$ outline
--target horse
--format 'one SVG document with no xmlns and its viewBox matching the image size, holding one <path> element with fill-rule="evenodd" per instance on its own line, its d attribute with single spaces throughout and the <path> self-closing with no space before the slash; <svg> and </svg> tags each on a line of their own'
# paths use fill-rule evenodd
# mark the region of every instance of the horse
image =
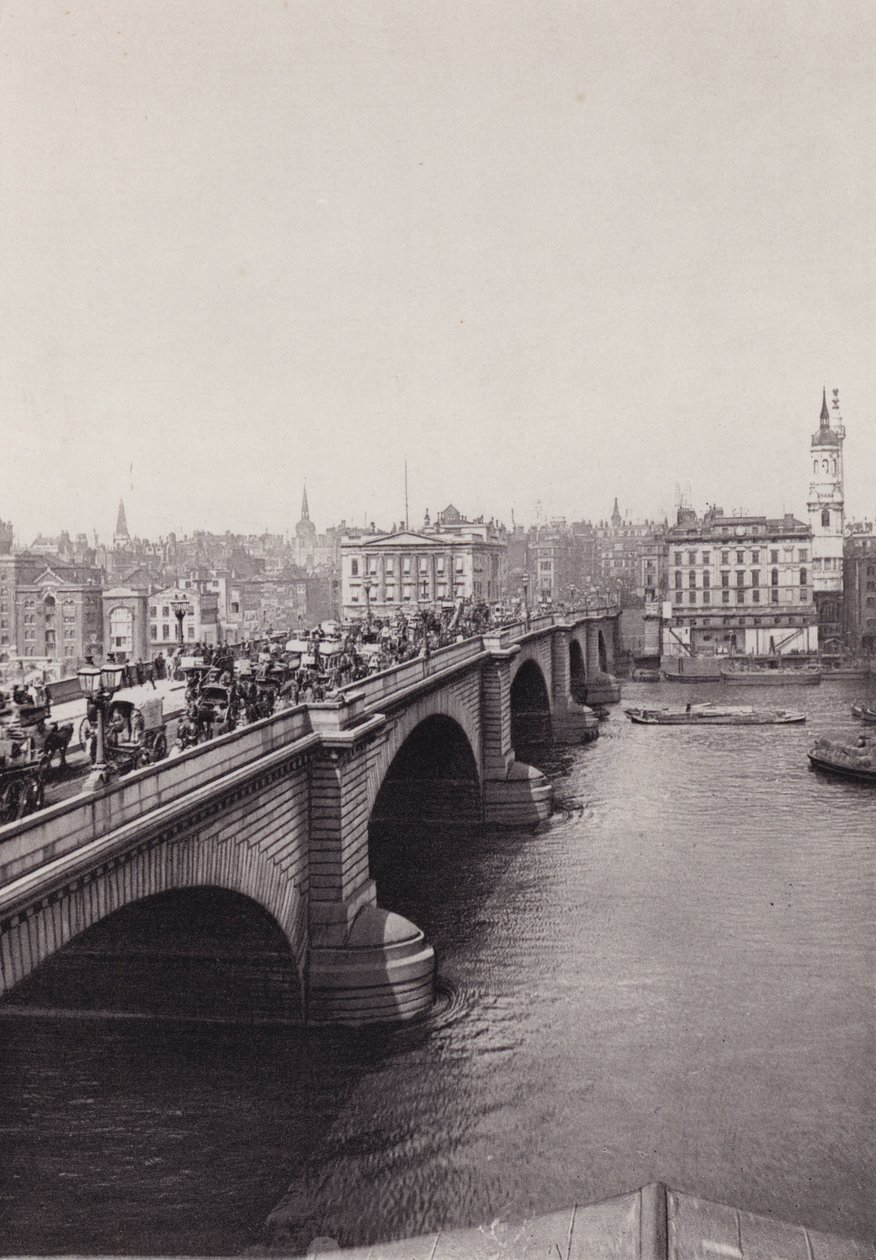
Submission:
<svg viewBox="0 0 876 1260">
<path fill-rule="evenodd" d="M 60 725 L 56 722 L 47 727 L 42 720 L 37 727 L 38 734 L 42 737 L 42 759 L 46 769 L 51 768 L 52 758 L 56 753 L 60 755 L 59 770 L 67 770 L 66 753 L 73 735 L 74 728 L 72 723 L 65 723 Z"/>
</svg>

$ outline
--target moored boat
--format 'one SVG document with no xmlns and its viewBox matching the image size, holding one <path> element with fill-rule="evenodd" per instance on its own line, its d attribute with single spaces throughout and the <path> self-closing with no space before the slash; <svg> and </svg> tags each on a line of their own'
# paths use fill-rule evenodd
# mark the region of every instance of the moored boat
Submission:
<svg viewBox="0 0 876 1260">
<path fill-rule="evenodd" d="M 708 702 L 677 708 L 667 706 L 662 708 L 630 707 L 624 712 L 635 724 L 688 726 L 801 724 L 806 721 L 806 715 L 800 711 L 780 709 L 764 709 L 744 706 L 719 705 Z"/>
<path fill-rule="evenodd" d="M 876 750 L 871 745 L 867 736 L 861 736 L 859 742 L 854 746 L 840 743 L 823 738 L 816 741 L 807 754 L 811 768 L 858 781 L 876 783 Z"/>
<path fill-rule="evenodd" d="M 851 709 L 852 715 L 860 719 L 868 724 L 876 724 L 876 710 L 862 703 L 863 704 L 852 704 Z"/>
<path fill-rule="evenodd" d="M 730 685 L 773 686 L 779 685 L 802 686 L 816 685 L 821 682 L 822 672 L 818 667 L 809 666 L 785 668 L 781 667 L 775 668 L 760 666 L 724 666 L 721 672 L 722 681 Z"/>
</svg>

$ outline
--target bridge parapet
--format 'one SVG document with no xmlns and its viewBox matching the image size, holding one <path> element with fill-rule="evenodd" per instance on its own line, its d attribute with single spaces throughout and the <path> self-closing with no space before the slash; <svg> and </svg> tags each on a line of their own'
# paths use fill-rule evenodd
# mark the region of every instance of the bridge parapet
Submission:
<svg viewBox="0 0 876 1260">
<path fill-rule="evenodd" d="M 72 798 L 0 829 L 0 885 L 4 885 L 34 869 L 101 836 L 114 831 L 217 781 L 282 749 L 290 749 L 313 732 L 309 710 L 302 706 L 273 716 L 187 751 L 178 757 L 134 772 L 103 790 Z"/>
</svg>

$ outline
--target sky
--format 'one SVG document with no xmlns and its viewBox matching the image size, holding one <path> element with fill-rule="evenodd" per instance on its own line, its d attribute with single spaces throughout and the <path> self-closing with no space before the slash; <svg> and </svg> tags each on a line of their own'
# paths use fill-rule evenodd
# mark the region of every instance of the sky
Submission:
<svg viewBox="0 0 876 1260">
<path fill-rule="evenodd" d="M 13 521 L 20 543 L 65 528 L 111 536 L 121 495 L 132 534 L 154 538 L 172 531 L 287 532 L 298 518 L 304 482 L 315 524 L 401 521 L 407 457 L 411 523 L 451 502 L 467 513 L 529 524 L 537 514 L 596 520 L 610 515 L 615 495 L 633 520 L 673 513 L 680 493 L 695 507 L 806 515 L 809 436 L 817 426 L 823 387 L 839 387 L 846 430 L 846 513 L 876 516 L 876 195 L 875 6 L 865 1 L 514 0 L 0 0 L 0 517 Z"/>
</svg>

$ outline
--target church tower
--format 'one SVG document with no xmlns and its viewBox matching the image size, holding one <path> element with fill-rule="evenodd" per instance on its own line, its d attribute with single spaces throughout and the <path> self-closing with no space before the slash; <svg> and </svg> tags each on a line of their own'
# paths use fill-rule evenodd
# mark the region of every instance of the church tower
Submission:
<svg viewBox="0 0 876 1260">
<path fill-rule="evenodd" d="M 845 432 L 840 411 L 839 390 L 833 389 L 832 407 L 829 411 L 824 390 L 819 428 L 811 437 L 811 474 L 807 506 L 809 523 L 812 533 L 812 586 L 818 617 L 820 650 L 838 650 L 842 623 L 844 511 L 843 448 Z"/>
<path fill-rule="evenodd" d="M 296 539 L 296 559 L 298 566 L 306 568 L 312 568 L 314 564 L 317 539 L 317 533 L 316 528 L 310 519 L 306 485 L 303 490 L 301 518 L 295 526 Z"/>
<path fill-rule="evenodd" d="M 126 514 L 123 499 L 120 499 L 119 504 L 116 526 L 113 539 L 115 547 L 120 548 L 130 546 L 130 538 L 126 521 Z"/>
</svg>

